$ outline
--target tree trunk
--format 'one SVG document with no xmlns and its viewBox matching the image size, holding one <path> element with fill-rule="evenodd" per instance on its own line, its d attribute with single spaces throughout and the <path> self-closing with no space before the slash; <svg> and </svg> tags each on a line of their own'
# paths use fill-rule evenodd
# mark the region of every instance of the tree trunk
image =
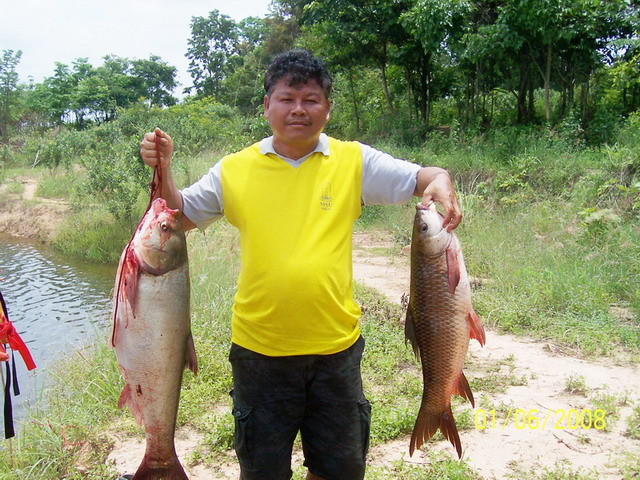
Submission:
<svg viewBox="0 0 640 480">
<path fill-rule="evenodd" d="M 352 99 L 354 115 L 356 123 L 356 132 L 360 134 L 361 128 L 360 122 L 359 107 L 358 102 L 356 96 L 355 87 L 353 78 L 353 74 L 350 68 L 347 73 L 349 81 L 349 86 L 351 93 L 351 99 Z"/>
<path fill-rule="evenodd" d="M 413 94 L 411 82 L 411 75 L 409 70 L 406 66 L 404 70 L 405 74 L 406 92 L 406 96 L 407 108 L 409 116 L 409 121 L 413 123 L 413 114 L 414 112 L 413 107 L 414 103 L 413 98 Z"/>
<path fill-rule="evenodd" d="M 527 119 L 527 108 L 526 104 L 527 94 L 527 89 L 528 69 L 526 60 L 521 57 L 519 68 L 519 80 L 517 98 L 517 124 L 524 124 Z"/>
<path fill-rule="evenodd" d="M 528 97 L 527 120 L 528 123 L 532 123 L 535 118 L 535 102 L 534 104 L 535 96 L 535 91 L 533 79 L 530 77 L 528 77 Z"/>
<path fill-rule="evenodd" d="M 545 114 L 545 118 L 548 125 L 551 119 L 550 94 L 550 80 L 551 70 L 552 50 L 552 46 L 550 42 L 547 49 L 546 67 L 544 75 L 544 92 Z"/>
<path fill-rule="evenodd" d="M 388 84 L 386 74 L 387 45 L 386 46 L 386 42 L 383 46 L 383 54 L 380 60 L 380 65 L 382 76 L 382 80 L 384 93 L 387 104 L 389 111 L 392 115 L 396 115 L 396 111 L 392 101 L 390 93 L 388 88 Z"/>
</svg>

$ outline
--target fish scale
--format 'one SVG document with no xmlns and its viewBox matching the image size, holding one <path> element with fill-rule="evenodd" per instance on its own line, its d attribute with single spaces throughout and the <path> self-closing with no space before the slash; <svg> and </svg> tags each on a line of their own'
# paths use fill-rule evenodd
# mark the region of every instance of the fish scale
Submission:
<svg viewBox="0 0 640 480">
<path fill-rule="evenodd" d="M 421 362 L 423 373 L 423 396 L 410 444 L 410 455 L 439 430 L 455 447 L 460 458 L 462 454 L 462 447 L 451 409 L 451 395 L 458 393 L 474 405 L 473 396 L 462 370 L 470 338 L 475 338 L 483 345 L 485 341 L 484 330 L 472 307 L 469 282 L 459 242 L 456 236 L 442 228 L 442 218 L 433 204 L 429 206 L 417 204 L 411 246 L 411 283 L 405 330 L 407 340 L 411 342 L 417 357 Z"/>
</svg>

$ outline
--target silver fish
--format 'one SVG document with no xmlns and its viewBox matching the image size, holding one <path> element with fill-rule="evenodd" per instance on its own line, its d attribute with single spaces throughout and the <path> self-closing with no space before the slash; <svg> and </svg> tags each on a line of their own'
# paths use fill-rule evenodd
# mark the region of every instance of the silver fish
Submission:
<svg viewBox="0 0 640 480">
<path fill-rule="evenodd" d="M 190 325 L 190 288 L 186 241 L 178 210 L 169 209 L 162 198 L 157 198 L 152 204 L 139 226 L 132 240 L 122 254 L 118 270 L 114 295 L 114 322 L 111 340 L 125 384 L 118 402 L 118 407 L 127 406 L 139 424 L 145 424 L 146 452 L 134 477 L 135 480 L 179 480 L 188 479 L 175 451 L 174 437 L 183 371 L 185 367 L 197 374 L 197 361 Z"/>
</svg>

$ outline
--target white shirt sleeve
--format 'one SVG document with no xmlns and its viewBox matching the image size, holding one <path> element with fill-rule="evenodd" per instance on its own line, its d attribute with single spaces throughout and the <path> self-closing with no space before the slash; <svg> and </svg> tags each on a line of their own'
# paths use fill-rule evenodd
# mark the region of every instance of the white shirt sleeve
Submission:
<svg viewBox="0 0 640 480">
<path fill-rule="evenodd" d="M 405 203 L 411 200 L 416 187 L 417 173 L 422 167 L 419 165 L 395 158 L 390 155 L 375 149 L 365 144 L 361 144 L 363 160 L 362 183 L 362 200 L 365 205 L 378 204 L 384 204 Z"/>
<path fill-rule="evenodd" d="M 190 186 L 180 191 L 183 201 L 183 214 L 191 220 L 201 230 L 203 230 L 216 220 L 222 217 L 224 213 L 223 207 L 221 177 L 221 162 L 219 161 L 199 180 Z"/>
</svg>

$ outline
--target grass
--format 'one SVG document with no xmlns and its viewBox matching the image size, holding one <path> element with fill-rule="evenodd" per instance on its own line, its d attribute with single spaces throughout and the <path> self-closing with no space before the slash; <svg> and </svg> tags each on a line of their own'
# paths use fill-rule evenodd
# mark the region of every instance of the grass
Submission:
<svg viewBox="0 0 640 480">
<path fill-rule="evenodd" d="M 618 188 L 623 183 L 632 185 L 636 178 L 623 179 L 620 168 L 628 163 L 630 152 L 618 147 L 599 152 L 561 150 L 535 143 L 524 149 L 507 145 L 505 138 L 492 145 L 469 143 L 426 144 L 422 149 L 402 148 L 402 157 L 452 168 L 466 218 L 457 232 L 463 245 L 468 269 L 473 276 L 491 280 L 474 292 L 475 309 L 488 327 L 558 343 L 582 355 L 640 354 L 640 231 L 631 191 Z M 112 353 L 100 341 L 94 348 L 68 356 L 59 367 L 56 381 L 26 424 L 10 450 L 0 450 L 0 479 L 101 479 L 116 476 L 102 456 L 109 448 L 108 430 L 116 422 L 119 430 L 139 435 L 140 430 L 129 414 L 115 409 L 121 383 Z M 203 235 L 195 231 L 189 235 L 192 289 L 192 322 L 200 366 L 198 377 L 186 373 L 178 422 L 200 431 L 205 437 L 190 460 L 214 463 L 219 454 L 230 449 L 233 433 L 228 392 L 232 384 L 227 357 L 230 339 L 230 311 L 238 269 L 237 234 L 222 220 Z M 403 340 L 403 311 L 368 289 L 358 286 L 355 293 L 363 307 L 362 330 L 367 342 L 363 364 L 363 382 L 373 406 L 372 442 L 373 446 L 411 433 L 422 393 L 422 381 L 417 362 Z M 79 199 L 80 209 L 66 219 L 56 239 L 55 246 L 69 254 L 116 262 L 133 226 L 117 223 L 103 208 L 92 205 L 90 199 Z M 428 465 L 415 466 L 404 462 L 369 469 L 367 480 L 387 479 L 481 478 L 465 463 L 430 454 Z M 490 411 L 494 395 L 513 385 L 525 385 L 528 379 L 517 374 L 513 357 L 486 364 L 481 376 L 470 367 L 466 374 L 483 409 Z M 414 209 L 412 203 L 402 206 L 364 207 L 357 229 L 382 229 L 391 235 L 397 247 L 408 244 Z M 626 399 L 601 392 L 588 392 L 583 376 L 566 378 L 566 391 L 589 396 L 589 409 L 603 409 L 608 423 L 617 421 Z M 591 472 L 558 465 L 530 473 L 513 468 L 513 478 L 585 480 L 595 478 Z M 218 153 L 198 155 L 192 163 L 182 158 L 175 163 L 178 185 L 190 184 L 218 159 Z M 465 401 L 454 400 L 454 414 L 460 430 L 475 428 L 472 410 Z M 44 195 L 67 195 L 58 176 L 43 174 Z M 638 407 L 626 421 L 628 436 L 637 435 Z M 619 466 L 624 478 L 629 478 L 638 458 L 628 458 Z M 495 410 L 508 410 L 511 406 L 501 402 Z M 297 469 L 294 478 L 303 478 L 303 469 Z"/>
<path fill-rule="evenodd" d="M 13 443 L 13 456 L 6 450 L 0 451 L 0 478 L 11 480 L 22 478 L 37 480 L 68 478 L 108 478 L 116 473 L 104 461 L 104 452 L 110 449 L 108 430 L 115 427 L 120 434 L 140 435 L 142 431 L 127 412 L 118 410 L 116 406 L 122 384 L 113 353 L 102 341 L 90 348 L 67 356 L 56 369 L 54 384 L 40 402 L 47 407 L 33 410 L 31 420 L 25 423 L 19 437 Z M 221 453 L 232 449 L 233 427 L 228 393 L 231 387 L 231 375 L 227 357 L 230 344 L 230 310 L 238 266 L 237 233 L 224 222 L 218 222 L 206 236 L 196 231 L 188 236 L 190 256 L 199 260 L 191 262 L 192 302 L 192 323 L 199 362 L 199 376 L 185 373 L 178 419 L 178 425 L 194 428 L 205 437 L 190 460 L 216 463 Z M 412 430 L 422 393 L 422 382 L 412 350 L 404 343 L 401 308 L 384 300 L 380 294 L 357 285 L 356 296 L 365 309 L 361 326 L 367 342 L 363 364 L 363 379 L 367 393 L 373 404 L 372 446 L 408 434 Z M 401 472 L 408 478 L 464 478 L 469 467 L 445 456 L 433 459 L 427 470 L 405 465 L 373 469 L 366 477 L 373 480 Z M 454 408 L 460 430 L 474 428 L 469 406 L 456 400 Z"/>
<path fill-rule="evenodd" d="M 625 436 L 633 439 L 640 440 L 640 404 L 636 404 L 633 408 L 632 414 L 627 417 L 626 421 L 627 427 L 625 431 Z"/>
<path fill-rule="evenodd" d="M 568 465 L 559 463 L 549 467 L 543 467 L 532 472 L 528 467 L 526 471 L 516 467 L 513 474 L 508 474 L 506 478 L 513 479 L 520 479 L 525 478 L 533 480 L 598 480 L 601 478 L 599 474 L 595 469 L 591 470 L 583 468 L 578 468 Z"/>
<path fill-rule="evenodd" d="M 36 187 L 35 196 L 44 198 L 57 199 L 71 199 L 77 192 L 85 176 L 82 172 L 72 169 L 59 169 L 49 170 L 43 173 Z"/>
<path fill-rule="evenodd" d="M 565 391 L 571 394 L 579 395 L 583 396 L 587 396 L 588 390 L 586 383 L 585 377 L 581 375 L 571 375 L 565 379 Z"/>
<path fill-rule="evenodd" d="M 373 467 L 368 469 L 365 476 L 365 480 L 385 480 L 392 479 L 415 480 L 480 480 L 483 478 L 478 474 L 464 461 L 454 460 L 446 455 L 441 453 L 439 454 L 432 452 L 428 454 L 428 462 L 425 464 L 413 465 L 402 460 L 394 462 L 391 467 Z"/>
<path fill-rule="evenodd" d="M 629 401 L 628 395 L 617 395 L 607 392 L 606 388 L 602 390 L 594 392 L 589 399 L 594 417 L 594 427 L 596 426 L 595 421 L 596 416 L 600 419 L 597 428 L 610 433 L 620 418 L 620 408 L 627 405 Z"/>
<path fill-rule="evenodd" d="M 103 206 L 94 206 L 66 216 L 56 232 L 52 245 L 57 249 L 67 255 L 83 258 L 99 262 L 117 262 L 124 247 L 130 239 L 133 227 L 126 222 L 118 222 Z"/>
<path fill-rule="evenodd" d="M 18 195 L 22 195 L 24 191 L 24 185 L 20 182 L 16 181 L 12 181 L 7 183 L 5 189 L 5 193 L 10 194 Z"/>
</svg>

